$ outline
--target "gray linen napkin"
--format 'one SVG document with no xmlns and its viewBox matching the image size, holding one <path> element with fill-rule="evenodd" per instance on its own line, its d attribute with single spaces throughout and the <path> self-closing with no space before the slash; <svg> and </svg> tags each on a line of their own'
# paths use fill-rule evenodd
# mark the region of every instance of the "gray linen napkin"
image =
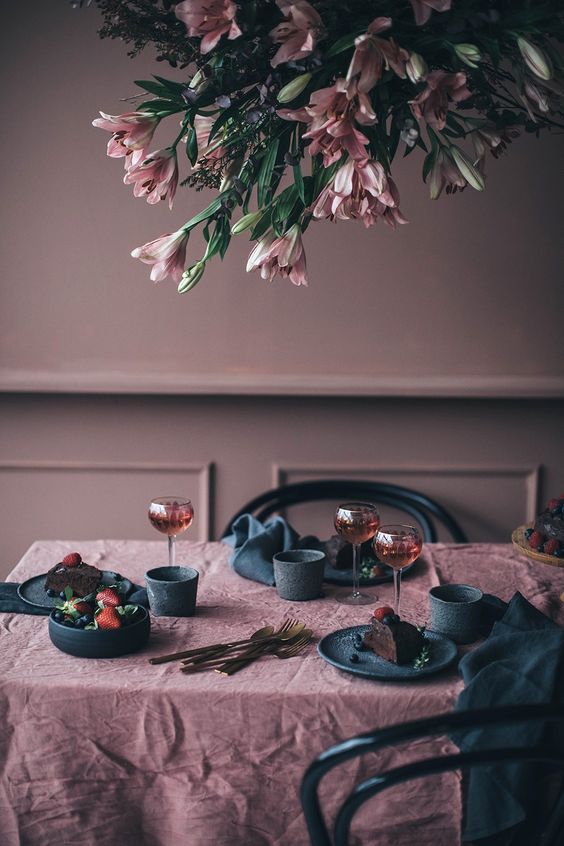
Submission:
<svg viewBox="0 0 564 846">
<path fill-rule="evenodd" d="M 275 584 L 273 565 L 272 561 L 274 554 L 292 549 L 306 548 L 324 550 L 324 545 L 316 536 L 300 536 L 281 516 L 267 520 L 264 524 L 249 514 L 242 514 L 232 525 L 231 534 L 223 537 L 222 542 L 234 547 L 234 551 L 230 558 L 230 564 L 233 570 L 245 578 L 271 586 Z"/>
<path fill-rule="evenodd" d="M 502 619 L 496 622 L 487 640 L 462 658 L 459 667 L 466 686 L 458 699 L 456 710 L 470 710 L 515 704 L 560 703 L 564 706 L 564 630 L 532 606 L 518 591 L 513 597 Z M 479 766 L 470 772 L 464 841 L 477 841 L 507 832 L 507 842 L 521 842 L 519 832 L 513 828 L 531 819 L 539 806 L 539 783 L 537 767 L 524 763 Z M 564 744 L 564 739 L 553 726 L 537 721 L 530 724 L 512 724 L 458 731 L 450 736 L 462 751 L 508 746 L 532 746 L 547 738 L 553 743 Z"/>
</svg>

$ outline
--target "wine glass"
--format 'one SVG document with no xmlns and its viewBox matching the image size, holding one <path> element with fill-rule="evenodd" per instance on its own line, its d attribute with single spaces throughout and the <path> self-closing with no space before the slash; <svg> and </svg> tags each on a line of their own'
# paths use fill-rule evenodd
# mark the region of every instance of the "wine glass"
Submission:
<svg viewBox="0 0 564 846">
<path fill-rule="evenodd" d="M 153 498 L 149 505 L 148 516 L 153 527 L 162 533 L 168 535 L 169 566 L 175 566 L 175 540 L 177 535 L 185 531 L 192 524 L 194 516 L 194 509 L 190 500 L 185 497 L 177 496 Z"/>
<path fill-rule="evenodd" d="M 373 539 L 373 547 L 375 555 L 379 561 L 390 566 L 393 570 L 394 584 L 394 612 L 399 618 L 401 579 L 402 569 L 411 564 L 418 558 L 421 553 L 423 542 L 422 535 L 416 527 L 400 524 L 387 524 L 379 527 Z"/>
<path fill-rule="evenodd" d="M 359 576 L 360 550 L 361 544 L 371 539 L 379 526 L 380 516 L 374 504 L 365 502 L 352 502 L 339 505 L 335 513 L 334 524 L 336 532 L 352 544 L 353 560 L 353 588 L 352 593 L 340 594 L 335 599 L 342 604 L 355 605 L 372 604 L 377 597 L 361 593 L 359 589 Z"/>
</svg>

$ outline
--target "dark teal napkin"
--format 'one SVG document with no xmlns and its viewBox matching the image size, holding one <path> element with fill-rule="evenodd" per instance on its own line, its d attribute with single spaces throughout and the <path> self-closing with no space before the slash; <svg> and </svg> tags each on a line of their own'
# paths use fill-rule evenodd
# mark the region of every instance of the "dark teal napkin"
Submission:
<svg viewBox="0 0 564 846">
<path fill-rule="evenodd" d="M 301 537 L 281 516 L 267 520 L 264 524 L 249 514 L 242 514 L 232 525 L 231 534 L 223 537 L 223 542 L 235 548 L 230 558 L 230 565 L 240 576 L 271 586 L 275 584 L 272 558 L 276 553 L 293 549 L 324 549 L 324 545 L 314 536 Z"/>
<path fill-rule="evenodd" d="M 469 710 L 519 704 L 564 703 L 564 631 L 531 605 L 518 591 L 512 599 L 502 619 L 495 623 L 487 640 L 461 660 L 459 667 L 466 686 L 458 699 L 456 710 Z M 466 822 L 463 840 L 474 841 L 493 836 L 519 825 L 532 817 L 539 805 L 537 767 L 522 763 L 478 767 L 470 771 L 467 804 Z M 537 721 L 529 724 L 510 724 L 456 732 L 450 736 L 462 751 L 508 746 L 533 746 L 548 738 L 551 742 L 564 743 L 552 725 Z"/>
</svg>

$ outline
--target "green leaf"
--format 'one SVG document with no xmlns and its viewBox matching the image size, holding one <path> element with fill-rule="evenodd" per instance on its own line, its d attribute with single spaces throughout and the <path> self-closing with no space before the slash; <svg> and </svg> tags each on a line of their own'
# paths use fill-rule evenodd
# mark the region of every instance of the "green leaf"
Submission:
<svg viewBox="0 0 564 846">
<path fill-rule="evenodd" d="M 304 204 L 305 206 L 305 188 L 303 176 L 301 171 L 301 167 L 299 162 L 293 166 L 293 172 L 295 185 L 299 196 Z"/>
<path fill-rule="evenodd" d="M 279 147 L 280 139 L 276 138 L 267 149 L 262 159 L 257 181 L 257 202 L 260 209 L 266 203 L 269 190 L 270 191 L 273 172 Z"/>
<path fill-rule="evenodd" d="M 217 221 L 214 230 L 209 239 L 206 251 L 202 261 L 207 261 L 217 253 L 223 250 L 223 254 L 224 254 L 230 239 L 229 224 L 229 220 L 226 216 Z"/>
<path fill-rule="evenodd" d="M 325 54 L 326 58 L 330 58 L 350 48 L 354 45 L 355 40 L 358 35 L 362 34 L 362 31 L 354 33 L 350 33 L 338 39 L 329 49 Z"/>
<path fill-rule="evenodd" d="M 186 150 L 187 156 L 191 164 L 194 165 L 198 158 L 198 148 L 196 131 L 192 128 L 188 134 L 186 144 Z"/>
<path fill-rule="evenodd" d="M 257 224 L 252 230 L 251 235 L 251 240 L 256 240 L 260 239 L 265 232 L 271 227 L 272 223 L 272 213 L 270 209 L 267 209 Z"/>
<path fill-rule="evenodd" d="M 284 223 L 289 216 L 298 200 L 298 194 L 297 187 L 293 184 L 284 190 L 277 199 L 274 207 L 273 220 L 274 224 L 279 223 Z"/>
<path fill-rule="evenodd" d="M 168 99 L 158 98 L 146 101 L 136 106 L 136 111 L 144 112 L 142 111 L 157 112 L 168 111 L 172 114 L 181 110 L 177 103 Z"/>
<path fill-rule="evenodd" d="M 160 84 L 160 83 L 149 80 L 135 80 L 134 84 L 148 92 L 153 94 L 159 97 L 165 97 L 169 93 L 167 88 Z"/>
<path fill-rule="evenodd" d="M 73 596 L 73 590 L 68 584 L 64 589 L 64 593 L 67 601 L 71 600 Z"/>
<path fill-rule="evenodd" d="M 223 199 L 226 199 L 225 195 L 229 195 L 231 192 L 224 192 L 219 195 L 203 210 L 190 219 L 183 228 L 190 230 L 200 223 L 209 218 L 221 207 Z"/>
<path fill-rule="evenodd" d="M 423 181 L 425 182 L 433 166 L 435 159 L 434 153 L 429 153 L 425 158 L 423 165 L 422 174 Z"/>
</svg>

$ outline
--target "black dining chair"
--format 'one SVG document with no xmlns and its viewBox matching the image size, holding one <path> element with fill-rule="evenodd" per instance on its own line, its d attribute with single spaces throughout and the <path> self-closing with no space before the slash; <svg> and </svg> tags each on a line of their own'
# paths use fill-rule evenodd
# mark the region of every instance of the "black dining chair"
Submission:
<svg viewBox="0 0 564 846">
<path fill-rule="evenodd" d="M 365 500 L 393 507 L 404 512 L 419 523 L 425 542 L 434 543 L 439 539 L 435 521 L 444 526 L 456 543 L 468 543 L 467 537 L 457 521 L 436 501 L 417 491 L 399 485 L 361 480 L 329 479 L 294 483 L 281 486 L 267 491 L 247 502 L 231 519 L 223 532 L 222 538 L 230 533 L 233 522 L 242 514 L 251 513 L 261 522 L 288 507 L 305 503 L 326 500 Z"/>
<path fill-rule="evenodd" d="M 564 775 L 564 750 L 555 748 L 554 744 L 545 743 L 533 747 L 517 746 L 484 749 L 426 758 L 379 773 L 354 786 L 337 811 L 332 837 L 329 832 L 321 806 L 318 791 L 320 781 L 329 771 L 346 761 L 391 745 L 422 738 L 444 735 L 462 729 L 482 728 L 501 724 L 524 723 L 535 720 L 558 721 L 564 729 L 564 708 L 560 705 L 518 705 L 469 711 L 460 711 L 392 726 L 350 738 L 326 750 L 307 769 L 301 784 L 301 802 L 312 846 L 347 846 L 352 819 L 357 811 L 366 801 L 392 786 L 430 775 L 500 762 L 537 762 L 560 770 L 560 776 Z M 538 830 L 527 832 L 526 846 L 562 846 L 564 842 L 564 791 L 560 789 L 553 804 L 541 821 L 535 821 Z"/>
</svg>

